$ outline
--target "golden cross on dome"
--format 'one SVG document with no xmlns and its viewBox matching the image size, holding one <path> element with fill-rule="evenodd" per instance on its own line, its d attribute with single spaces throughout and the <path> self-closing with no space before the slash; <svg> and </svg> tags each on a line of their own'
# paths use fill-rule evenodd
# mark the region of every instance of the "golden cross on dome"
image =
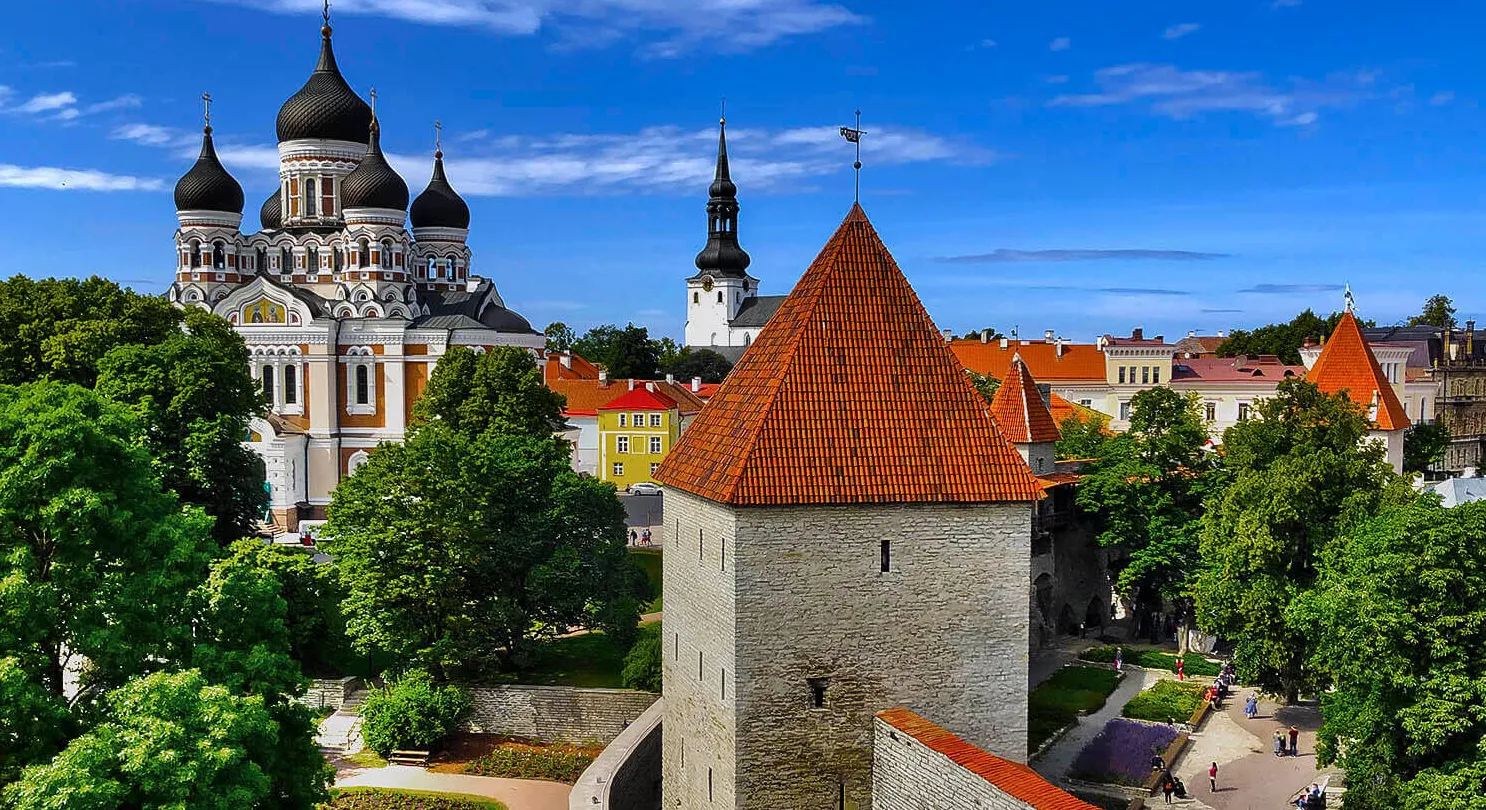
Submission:
<svg viewBox="0 0 1486 810">
<path fill-rule="evenodd" d="M 441 139 L 442 125 L 441 121 L 435 120 L 434 127 L 436 131 L 436 152 L 441 152 Z"/>
<path fill-rule="evenodd" d="M 212 102 L 212 98 L 209 92 L 207 92 L 202 94 L 201 98 L 203 103 L 204 115 L 204 122 L 207 127 L 210 127 L 210 106 Z"/>
</svg>

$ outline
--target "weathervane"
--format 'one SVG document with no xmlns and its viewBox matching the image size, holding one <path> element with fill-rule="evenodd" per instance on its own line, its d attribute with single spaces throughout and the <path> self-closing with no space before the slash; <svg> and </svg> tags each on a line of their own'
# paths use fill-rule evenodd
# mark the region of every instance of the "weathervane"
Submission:
<svg viewBox="0 0 1486 810">
<path fill-rule="evenodd" d="M 1355 298 L 1350 288 L 1349 282 L 1345 285 L 1344 302 L 1345 312 L 1353 312 L 1355 309 Z"/>
<path fill-rule="evenodd" d="M 839 128 L 840 135 L 855 146 L 856 150 L 853 166 L 855 173 L 855 197 L 858 204 L 860 199 L 860 170 L 862 166 L 860 158 L 860 146 L 861 136 L 866 133 L 860 128 L 861 112 L 859 108 L 855 113 L 855 127 L 849 127 L 843 126 Z"/>
<path fill-rule="evenodd" d="M 201 97 L 203 103 L 205 128 L 210 132 L 210 107 L 212 98 L 209 92 L 204 92 Z"/>
</svg>

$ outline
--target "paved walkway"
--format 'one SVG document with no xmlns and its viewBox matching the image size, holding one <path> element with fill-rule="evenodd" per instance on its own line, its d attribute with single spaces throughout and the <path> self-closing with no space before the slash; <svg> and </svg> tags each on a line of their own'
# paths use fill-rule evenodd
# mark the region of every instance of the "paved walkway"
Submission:
<svg viewBox="0 0 1486 810">
<path fill-rule="evenodd" d="M 1097 639 L 1063 635 L 1059 635 L 1035 653 L 1029 663 L 1029 689 L 1041 684 L 1066 665 L 1073 662 L 1083 650 L 1103 645 Z"/>
<path fill-rule="evenodd" d="M 338 770 L 335 787 L 373 787 L 463 794 L 495 799 L 511 810 L 567 810 L 570 786 L 555 782 L 536 780 L 523 780 L 453 774 L 432 773 L 417 767 L 391 765 L 381 768 L 352 769 Z"/>
<path fill-rule="evenodd" d="M 1251 721 L 1242 715 L 1243 702 L 1251 690 L 1240 689 L 1228 700 L 1224 711 L 1209 720 L 1230 743 L 1229 753 L 1236 753 L 1236 746 L 1247 736 L 1248 750 L 1246 754 L 1226 763 L 1219 757 L 1219 792 L 1209 794 L 1205 770 L 1215 756 L 1195 760 L 1196 749 L 1184 761 L 1178 771 L 1193 792 L 1217 810 L 1283 810 L 1292 795 L 1336 770 L 1316 771 L 1315 733 L 1320 724 L 1320 713 L 1315 705 L 1282 706 L 1261 699 L 1257 718 Z M 1299 729 L 1297 757 L 1274 757 L 1271 734 L 1278 728 L 1288 729 L 1292 724 Z M 1187 771 L 1195 771 L 1200 777 L 1186 778 Z"/>
<path fill-rule="evenodd" d="M 1076 756 L 1104 727 L 1109 720 L 1119 716 L 1124 704 L 1140 691 L 1155 683 L 1161 676 L 1157 672 L 1135 670 L 1127 672 L 1101 709 L 1093 714 L 1078 718 L 1077 725 L 1045 751 L 1043 756 L 1030 763 L 1031 767 L 1049 781 L 1064 782 Z"/>
</svg>

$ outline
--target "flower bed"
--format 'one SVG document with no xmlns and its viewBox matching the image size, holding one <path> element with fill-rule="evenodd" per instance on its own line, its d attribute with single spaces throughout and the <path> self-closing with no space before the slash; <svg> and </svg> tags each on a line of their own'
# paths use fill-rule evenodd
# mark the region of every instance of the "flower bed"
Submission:
<svg viewBox="0 0 1486 810">
<path fill-rule="evenodd" d="M 573 745 L 532 745 L 516 742 L 502 742 L 489 752 L 464 765 L 462 773 L 475 775 L 523 779 L 541 779 L 573 784 L 596 756 L 597 751 Z"/>
<path fill-rule="evenodd" d="M 506 810 L 505 806 L 497 801 L 453 794 L 443 794 L 374 788 L 347 788 L 332 791 L 332 800 L 324 806 L 325 810 Z"/>
<path fill-rule="evenodd" d="M 1125 648 L 1123 660 L 1125 664 L 1146 668 L 1176 672 L 1176 656 L 1155 650 Z M 1221 668 L 1219 664 L 1208 660 L 1197 654 L 1189 653 L 1184 656 L 1184 674 L 1215 677 L 1219 674 Z M 1088 649 L 1079 654 L 1079 658 L 1084 661 L 1103 663 L 1113 663 L 1117 647 L 1107 646 Z"/>
<path fill-rule="evenodd" d="M 1111 670 L 1074 666 L 1061 669 L 1046 681 L 1033 689 L 1029 694 L 1028 725 L 1029 749 L 1034 751 L 1061 729 L 1073 722 L 1080 713 L 1090 713 L 1101 708 L 1118 683 L 1119 675 Z"/>
<path fill-rule="evenodd" d="M 1122 709 L 1122 715 L 1127 718 L 1164 723 L 1175 721 L 1185 722 L 1194 712 L 1201 701 L 1205 686 L 1198 683 L 1185 683 L 1169 680 L 1161 680 L 1149 688 L 1132 697 Z"/>
<path fill-rule="evenodd" d="M 1104 728 L 1077 756 L 1070 772 L 1071 777 L 1084 781 L 1134 786 L 1141 786 L 1151 774 L 1150 762 L 1153 754 L 1163 753 L 1179 734 L 1174 727 L 1117 718 L 1109 721 Z"/>
</svg>

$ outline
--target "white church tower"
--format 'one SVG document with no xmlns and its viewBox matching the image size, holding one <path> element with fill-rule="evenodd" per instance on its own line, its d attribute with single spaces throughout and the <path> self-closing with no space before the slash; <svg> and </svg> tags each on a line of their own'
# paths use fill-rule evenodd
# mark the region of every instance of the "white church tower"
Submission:
<svg viewBox="0 0 1486 810">
<path fill-rule="evenodd" d="M 733 324 L 745 302 L 757 294 L 759 281 L 745 272 L 752 260 L 739 244 L 737 234 L 739 204 L 736 197 L 737 188 L 730 177 L 724 119 L 720 123 L 719 143 L 715 176 L 709 190 L 707 243 L 695 259 L 697 273 L 687 279 L 687 321 L 685 329 L 685 344 L 692 347 L 745 346 L 756 336 L 758 329 L 738 329 Z"/>
</svg>

